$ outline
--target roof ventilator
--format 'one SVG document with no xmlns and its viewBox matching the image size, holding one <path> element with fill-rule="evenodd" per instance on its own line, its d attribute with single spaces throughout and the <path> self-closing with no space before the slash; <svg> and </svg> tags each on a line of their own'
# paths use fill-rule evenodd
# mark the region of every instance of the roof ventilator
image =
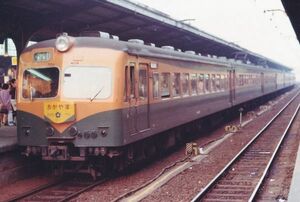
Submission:
<svg viewBox="0 0 300 202">
<path fill-rule="evenodd" d="M 223 56 L 220 56 L 219 59 L 225 61 L 227 60 L 227 58 Z"/>
<path fill-rule="evenodd" d="M 119 40 L 119 37 L 114 35 L 112 35 L 106 32 L 98 31 L 84 31 L 80 33 L 80 36 L 85 37 L 95 37 L 104 38 L 108 39 Z"/>
<path fill-rule="evenodd" d="M 96 31 L 84 31 L 80 33 L 80 36 L 89 37 L 95 37 L 106 38 L 110 38 L 110 34 L 106 32 Z"/>
<path fill-rule="evenodd" d="M 160 48 L 167 50 L 174 50 L 174 47 L 172 46 L 163 46 Z"/>
<path fill-rule="evenodd" d="M 152 47 L 156 47 L 157 46 L 153 43 L 149 43 L 145 44 L 148 45 Z"/>
<path fill-rule="evenodd" d="M 189 51 L 185 51 L 185 53 L 195 55 L 196 54 L 195 51 L 187 50 Z"/>
<path fill-rule="evenodd" d="M 119 38 L 119 37 L 115 35 L 111 35 L 111 37 L 113 40 L 117 40 L 118 42 Z"/>
<path fill-rule="evenodd" d="M 144 44 L 144 41 L 140 39 L 130 39 L 127 41 L 131 43 Z"/>
</svg>

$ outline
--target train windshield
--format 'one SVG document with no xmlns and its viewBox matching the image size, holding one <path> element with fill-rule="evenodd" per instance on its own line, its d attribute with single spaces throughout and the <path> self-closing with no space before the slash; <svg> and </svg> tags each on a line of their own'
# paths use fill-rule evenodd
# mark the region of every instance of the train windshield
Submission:
<svg viewBox="0 0 300 202">
<path fill-rule="evenodd" d="M 110 68 L 100 67 L 70 67 L 65 70 L 64 74 L 63 89 L 63 93 L 66 98 L 79 99 L 88 99 L 92 101 L 95 99 L 105 99 L 110 97 L 112 89 L 112 73 Z"/>
<path fill-rule="evenodd" d="M 34 68 L 26 69 L 23 74 L 23 78 L 22 93 L 23 98 L 43 98 L 56 97 L 57 95 L 58 90 L 59 72 L 58 68 L 54 67 L 51 67 L 47 68 Z"/>
</svg>

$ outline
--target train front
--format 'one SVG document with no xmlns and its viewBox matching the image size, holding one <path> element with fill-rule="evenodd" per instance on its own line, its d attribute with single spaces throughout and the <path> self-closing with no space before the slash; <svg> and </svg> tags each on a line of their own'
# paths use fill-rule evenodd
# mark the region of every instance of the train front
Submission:
<svg viewBox="0 0 300 202">
<path fill-rule="evenodd" d="M 73 38 L 63 34 L 54 40 L 50 40 L 38 43 L 25 49 L 20 58 L 20 63 L 18 77 L 18 98 L 17 129 L 19 145 L 24 146 L 24 154 L 28 156 L 40 156 L 43 160 L 54 161 L 85 161 L 94 157 L 112 157 L 117 154 L 112 148 L 117 147 L 122 145 L 123 141 L 121 137 L 121 112 L 120 108 L 122 99 L 118 99 L 117 93 L 112 92 L 119 79 L 118 73 L 115 68 L 121 65 L 122 52 L 107 48 L 103 48 L 96 46 L 100 39 L 77 38 Z"/>
</svg>

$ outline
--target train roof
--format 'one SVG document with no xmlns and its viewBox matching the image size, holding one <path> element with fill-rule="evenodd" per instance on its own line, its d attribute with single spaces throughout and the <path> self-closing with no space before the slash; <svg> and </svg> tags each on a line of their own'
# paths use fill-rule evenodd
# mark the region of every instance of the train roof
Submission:
<svg viewBox="0 0 300 202">
<path fill-rule="evenodd" d="M 241 60 L 228 59 L 225 57 L 219 57 L 212 55 L 208 55 L 204 56 L 191 50 L 182 52 L 180 49 L 176 49 L 171 46 L 167 46 L 157 47 L 153 44 L 146 44 L 141 40 L 137 39 L 133 39 L 126 41 L 120 41 L 116 38 L 87 37 L 72 37 L 74 41 L 73 47 L 91 47 L 95 48 L 98 47 L 111 49 L 123 51 L 129 53 L 127 54 L 142 56 L 176 60 L 194 62 L 199 62 L 203 63 L 229 67 L 232 66 L 238 66 L 252 68 L 263 68 L 274 69 L 276 68 L 265 67 L 261 65 L 256 65 L 247 61 L 246 63 Z M 39 42 L 24 49 L 23 53 L 31 51 L 34 49 L 39 48 L 51 47 L 55 48 L 56 39 L 53 39 Z"/>
</svg>

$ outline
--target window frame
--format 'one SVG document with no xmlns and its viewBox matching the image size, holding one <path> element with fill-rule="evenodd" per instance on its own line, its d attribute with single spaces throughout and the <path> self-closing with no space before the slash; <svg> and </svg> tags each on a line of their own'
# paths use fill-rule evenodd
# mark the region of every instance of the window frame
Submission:
<svg viewBox="0 0 300 202">
<path fill-rule="evenodd" d="M 172 96 L 173 98 L 177 98 L 181 97 L 181 93 L 182 95 L 181 90 L 182 92 L 181 87 L 181 73 L 179 72 L 173 72 L 172 75 L 171 81 L 172 83 L 172 87 L 171 85 L 172 90 L 171 93 L 172 91 Z M 179 75 L 178 86 L 177 85 L 178 89 L 179 92 L 176 95 L 174 92 L 175 89 L 176 91 L 176 87 L 175 86 L 177 78 L 176 75 Z"/>
<path fill-rule="evenodd" d="M 181 85 L 182 91 L 182 96 L 185 97 L 189 96 L 190 94 L 190 74 L 188 73 L 182 73 Z M 185 81 L 184 83 L 184 80 L 187 81 L 187 85 L 186 90 L 187 90 L 185 93 L 184 89 L 185 91 L 183 84 L 184 86 Z"/>
<path fill-rule="evenodd" d="M 194 96 L 198 94 L 197 79 L 197 74 L 195 73 L 190 73 L 190 88 L 191 88 L 190 92 L 191 96 Z M 193 89 L 193 81 L 194 83 L 195 81 L 194 85 L 195 84 Z"/>
<path fill-rule="evenodd" d="M 59 95 L 61 91 L 61 69 L 57 66 L 50 66 L 52 67 L 46 66 L 42 66 L 44 67 L 39 67 L 37 68 L 31 67 L 23 69 L 22 74 L 22 84 L 21 88 L 22 90 L 20 92 L 21 96 L 20 97 L 25 100 L 30 100 L 30 94 L 28 97 L 24 97 L 23 93 L 24 89 L 24 77 L 25 71 L 29 70 L 30 69 L 41 69 L 52 68 L 56 68 L 58 71 L 57 87 L 57 91 L 56 96 L 52 97 L 33 97 L 33 99 L 50 99 L 57 98 Z"/>
<path fill-rule="evenodd" d="M 161 72 L 160 77 L 161 78 L 160 81 L 160 96 L 162 100 L 171 98 L 171 73 L 169 72 Z M 164 76 L 162 75 L 168 75 L 168 84 L 167 88 L 163 88 L 162 85 L 163 80 L 164 82 Z M 167 89 L 168 90 L 168 94 L 167 94 L 165 95 L 167 96 L 163 95 L 163 89 Z"/>
<path fill-rule="evenodd" d="M 96 98 L 96 97 L 92 100 L 97 101 L 101 101 L 110 99 L 113 95 L 114 87 L 114 79 L 113 81 L 114 76 L 114 72 L 112 68 L 111 67 L 101 66 L 69 66 L 63 69 L 63 75 L 61 75 L 62 80 L 63 79 L 66 71 L 67 70 L 70 68 L 99 68 L 108 69 L 110 71 L 111 75 L 111 82 L 110 80 L 111 88 L 110 95 L 104 98 Z M 79 98 L 67 97 L 65 94 L 65 87 L 63 83 L 61 85 L 61 93 L 64 98 L 74 100 L 89 100 L 89 98 Z"/>
</svg>

